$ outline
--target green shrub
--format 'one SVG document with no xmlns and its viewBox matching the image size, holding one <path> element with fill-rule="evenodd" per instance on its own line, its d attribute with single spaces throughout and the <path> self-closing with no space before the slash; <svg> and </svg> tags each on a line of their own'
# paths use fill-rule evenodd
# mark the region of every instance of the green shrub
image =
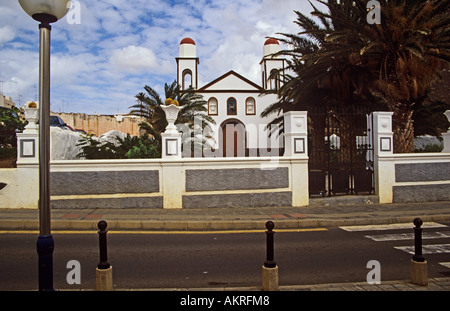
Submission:
<svg viewBox="0 0 450 311">
<path fill-rule="evenodd" d="M 156 140 L 146 135 L 139 137 L 128 135 L 123 139 L 116 135 L 117 144 L 110 142 L 101 142 L 97 140 L 91 135 L 84 135 L 79 141 L 77 145 L 81 147 L 82 151 L 77 156 L 77 158 L 96 159 L 119 159 L 142 158 L 156 158 L 160 157 L 159 147 L 158 149 L 159 142 Z"/>
</svg>

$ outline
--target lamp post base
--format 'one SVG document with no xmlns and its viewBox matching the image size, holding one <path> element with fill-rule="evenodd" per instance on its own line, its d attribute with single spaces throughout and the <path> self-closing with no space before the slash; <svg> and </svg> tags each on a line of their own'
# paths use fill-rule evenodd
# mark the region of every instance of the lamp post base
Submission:
<svg viewBox="0 0 450 311">
<path fill-rule="evenodd" d="M 53 259 L 54 241 L 52 235 L 46 236 L 38 236 L 37 244 L 38 262 L 39 291 L 53 291 Z"/>
</svg>

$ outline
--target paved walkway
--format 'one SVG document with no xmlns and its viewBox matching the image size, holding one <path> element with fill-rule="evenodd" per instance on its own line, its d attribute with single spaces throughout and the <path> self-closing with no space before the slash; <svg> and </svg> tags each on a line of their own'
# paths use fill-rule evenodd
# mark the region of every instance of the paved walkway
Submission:
<svg viewBox="0 0 450 311">
<path fill-rule="evenodd" d="M 445 277 L 443 278 L 428 278 L 428 286 L 421 286 L 413 284 L 410 280 L 382 281 L 381 284 L 369 284 L 366 282 L 346 283 L 326 284 L 283 287 L 280 290 L 306 291 L 450 291 L 450 277 Z"/>
<path fill-rule="evenodd" d="M 296 208 L 292 207 L 229 208 L 191 209 L 168 210 L 164 209 L 52 209 L 52 230 L 97 230 L 97 222 L 102 219 L 107 220 L 109 230 L 120 230 L 183 231 L 228 230 L 264 230 L 265 221 L 271 220 L 275 222 L 277 229 L 287 229 L 329 227 L 347 225 L 367 225 L 412 222 L 414 218 L 419 217 L 424 221 L 450 221 L 450 202 L 435 202 L 431 203 L 374 204 L 314 206 Z M 0 209 L 0 230 L 38 230 L 38 210 L 10 209 Z"/>
<path fill-rule="evenodd" d="M 282 291 L 450 291 L 450 277 L 444 277 L 442 278 L 428 278 L 428 286 L 421 286 L 413 284 L 410 280 L 405 280 L 383 281 L 379 284 L 369 284 L 365 282 L 341 283 L 306 285 L 280 286 L 279 290 Z M 198 288 L 163 288 L 141 289 L 117 289 L 120 291 L 262 291 L 261 287 L 253 286 L 255 287 L 220 287 Z"/>
</svg>

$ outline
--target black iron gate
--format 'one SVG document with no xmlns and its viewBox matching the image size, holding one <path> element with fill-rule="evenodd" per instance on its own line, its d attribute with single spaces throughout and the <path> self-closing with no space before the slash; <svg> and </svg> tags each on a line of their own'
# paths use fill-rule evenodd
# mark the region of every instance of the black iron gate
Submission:
<svg viewBox="0 0 450 311">
<path fill-rule="evenodd" d="M 309 156 L 309 190 L 310 196 L 324 196 L 367 193 L 374 193 L 373 168 L 373 137 L 368 125 L 370 115 L 363 113 L 336 113 L 332 111 L 325 113 L 308 112 L 309 122 L 308 126 Z"/>
</svg>

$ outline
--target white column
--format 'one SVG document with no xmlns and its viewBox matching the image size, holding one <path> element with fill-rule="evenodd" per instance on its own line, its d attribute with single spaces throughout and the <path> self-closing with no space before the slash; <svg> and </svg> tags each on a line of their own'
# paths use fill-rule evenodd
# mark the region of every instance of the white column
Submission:
<svg viewBox="0 0 450 311">
<path fill-rule="evenodd" d="M 393 139 L 392 122 L 392 118 L 393 112 L 372 112 L 373 117 L 374 151 L 374 155 L 389 155 L 393 154 Z"/>
<path fill-rule="evenodd" d="M 182 157 L 181 150 L 181 133 L 175 133 L 177 134 L 169 133 L 163 133 L 161 134 L 162 138 L 162 158 L 169 158 L 178 159 Z"/>
<path fill-rule="evenodd" d="M 447 132 L 442 134 L 443 139 L 444 147 L 442 152 L 449 153 L 450 153 L 450 127 Z M 447 110 L 445 113 L 445 114 L 449 121 L 450 121 L 450 110 Z"/>
<path fill-rule="evenodd" d="M 182 194 L 184 190 L 184 183 L 185 179 L 184 172 L 182 169 L 182 164 L 177 161 L 172 162 L 165 162 L 162 166 L 162 181 L 163 203 L 163 209 L 175 209 L 182 208 Z M 165 113 L 168 124 L 164 133 L 161 134 L 162 138 L 162 159 L 169 159 L 178 160 L 182 158 L 181 145 L 181 141 L 182 133 L 178 132 L 174 124 L 178 116 L 181 107 L 172 104 L 170 105 L 161 106 Z"/>
<path fill-rule="evenodd" d="M 162 162 L 162 178 L 163 208 L 166 209 L 182 209 L 182 201 L 183 193 L 185 190 L 185 172 L 182 166 L 182 162 L 177 161 Z"/>
<path fill-rule="evenodd" d="M 297 207 L 309 205 L 309 189 L 308 166 L 308 138 L 307 128 L 308 120 L 306 111 L 293 111 L 284 113 L 284 157 L 293 157 L 290 170 L 291 175 L 290 180 L 293 195 L 292 198 L 292 205 Z"/>
<path fill-rule="evenodd" d="M 371 116 L 371 128 L 373 132 L 374 164 L 374 168 L 375 190 L 379 197 L 379 203 L 392 203 L 393 197 L 393 187 L 395 180 L 395 171 L 394 162 L 392 158 L 393 152 L 393 142 L 392 119 L 393 112 L 373 112 Z"/>
<path fill-rule="evenodd" d="M 168 158 L 177 159 L 182 159 L 181 144 L 181 138 L 182 134 L 178 132 L 174 123 L 176 120 L 181 107 L 172 104 L 167 106 L 161 106 L 165 113 L 168 124 L 164 133 L 161 134 L 162 138 L 162 153 L 161 157 L 164 159 L 170 159 Z"/>
<path fill-rule="evenodd" d="M 22 133 L 17 133 L 17 142 L 18 154 L 17 163 L 19 164 L 23 162 L 29 163 L 31 162 L 35 163 L 39 163 L 38 147 L 39 139 L 39 128 L 36 123 L 38 119 L 39 109 L 37 108 L 25 108 L 24 110 L 26 119 L 29 122 Z"/>
<path fill-rule="evenodd" d="M 39 193 L 39 128 L 36 122 L 38 119 L 39 110 L 34 104 L 31 109 L 30 107 L 32 103 L 28 102 L 24 110 L 25 112 L 25 117 L 29 122 L 22 133 L 17 133 L 17 193 L 15 201 L 16 208 L 29 208 L 38 209 Z"/>
<path fill-rule="evenodd" d="M 307 129 L 307 111 L 292 111 L 284 113 L 284 141 L 285 147 L 284 156 L 293 157 L 300 157 L 307 158 L 308 154 L 307 137 L 308 136 Z"/>
</svg>

